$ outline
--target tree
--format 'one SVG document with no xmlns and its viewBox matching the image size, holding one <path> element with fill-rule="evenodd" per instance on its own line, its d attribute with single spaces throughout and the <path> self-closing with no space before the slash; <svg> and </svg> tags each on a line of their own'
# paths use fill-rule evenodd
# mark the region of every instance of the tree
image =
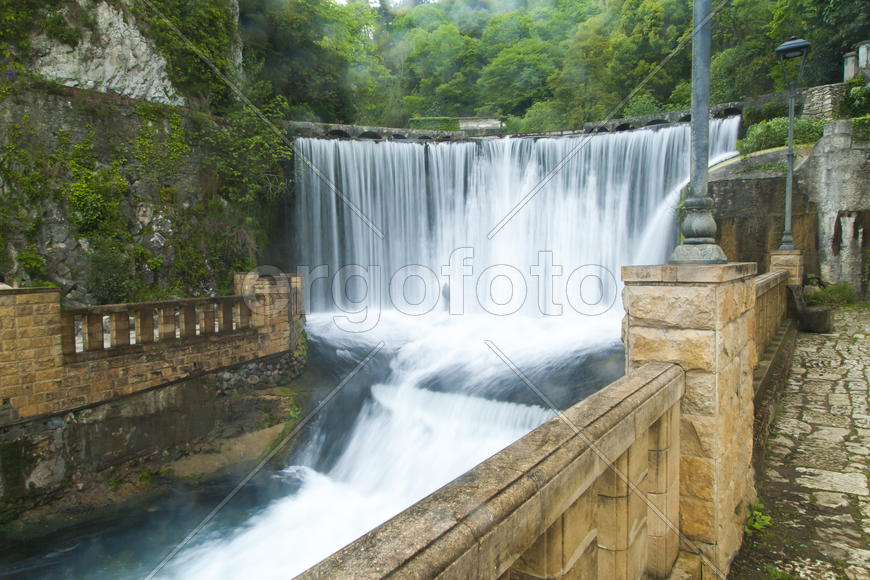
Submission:
<svg viewBox="0 0 870 580">
<path fill-rule="evenodd" d="M 501 51 L 483 70 L 480 78 L 479 85 L 483 93 L 484 103 L 505 114 L 523 114 L 535 101 L 547 98 L 551 93 L 546 81 L 557 69 L 555 55 L 548 44 L 536 38 L 524 39 Z"/>
</svg>

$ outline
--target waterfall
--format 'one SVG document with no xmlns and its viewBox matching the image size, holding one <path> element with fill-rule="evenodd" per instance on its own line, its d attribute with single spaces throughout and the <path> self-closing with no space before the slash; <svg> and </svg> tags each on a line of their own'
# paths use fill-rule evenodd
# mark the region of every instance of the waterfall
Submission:
<svg viewBox="0 0 870 580">
<path fill-rule="evenodd" d="M 301 572 L 455 478 L 564 409 L 623 375 L 625 359 L 619 336 L 623 314 L 618 283 L 622 264 L 663 263 L 675 242 L 675 215 L 682 187 L 688 182 L 690 136 L 686 124 L 621 133 L 543 138 L 484 139 L 456 144 L 297 139 L 295 221 L 300 269 L 307 272 L 309 363 L 296 385 L 323 404 L 289 451 L 260 471 L 227 503 L 216 497 L 224 488 L 184 492 L 169 503 L 156 502 L 127 529 L 118 520 L 53 544 L 43 555 L 25 559 L 12 574 L 51 578 L 144 577 L 171 552 L 172 556 L 156 577 L 181 579 L 288 578 Z M 739 118 L 713 121 L 711 128 L 711 163 L 734 154 Z M 185 536 L 192 540 L 175 553 Z"/>
<path fill-rule="evenodd" d="M 686 124 L 637 131 L 561 137 L 486 139 L 473 142 L 445 143 L 350 141 L 297 138 L 296 225 L 300 263 L 311 267 L 327 265 L 329 279 L 314 282 L 310 290 L 310 311 L 324 311 L 362 300 L 379 308 L 393 307 L 396 297 L 390 293 L 390 278 L 402 269 L 412 265 L 420 275 L 409 278 L 404 287 L 406 302 L 431 304 L 439 297 L 437 308 L 448 308 L 445 296 L 423 296 L 425 283 L 445 285 L 440 271 L 455 250 L 468 247 L 474 272 L 463 291 L 469 309 L 488 306 L 476 303 L 475 278 L 493 265 L 514 267 L 528 279 L 531 268 L 540 262 L 540 252 L 551 252 L 553 263 L 562 267 L 564 278 L 580 267 L 594 265 L 618 280 L 620 265 L 663 262 L 674 243 L 677 192 L 688 181 L 691 132 Z M 733 153 L 740 118 L 711 121 L 710 152 L 712 162 Z M 340 279 L 342 292 L 334 295 L 330 281 L 347 264 L 363 268 L 378 267 L 377 280 Z M 491 240 L 487 236 L 524 196 L 537 188 L 537 193 Z M 529 281 L 529 298 L 523 310 L 531 313 L 543 299 Z M 560 162 L 565 164 L 554 176 L 549 174 Z M 367 221 L 385 235 L 381 239 Z M 555 295 L 568 291 L 564 283 Z M 319 170 L 313 172 L 303 158 Z M 351 207 L 366 216 L 364 221 Z"/>
<path fill-rule="evenodd" d="M 208 528 L 161 573 L 176 578 L 285 578 L 302 571 L 456 477 L 542 423 L 563 408 L 614 380 L 624 372 L 624 355 L 619 338 L 621 303 L 617 298 L 620 265 L 664 260 L 673 243 L 675 209 L 680 188 L 688 181 L 689 127 L 671 126 L 647 130 L 582 137 L 488 139 L 460 144 L 297 139 L 296 224 L 299 251 L 314 281 L 307 325 L 311 353 L 340 379 L 375 346 L 384 347 L 377 360 L 340 393 L 355 404 L 327 408 L 318 418 L 307 444 L 277 476 L 293 483 L 292 491 L 270 503 L 240 526 Z M 714 160 L 733 152 L 739 119 L 713 122 L 711 154 Z M 362 305 L 379 311 L 365 328 L 344 328 L 337 322 Z M 533 390 L 486 345 L 496 344 L 537 388 Z M 493 230 L 546 177 L 547 182 L 498 233 Z M 395 273 L 412 268 L 400 288 L 390 284 Z M 551 292 L 539 281 L 558 277 Z M 515 316 L 492 316 L 507 305 Z M 422 312 L 405 313 L 416 304 Z"/>
</svg>

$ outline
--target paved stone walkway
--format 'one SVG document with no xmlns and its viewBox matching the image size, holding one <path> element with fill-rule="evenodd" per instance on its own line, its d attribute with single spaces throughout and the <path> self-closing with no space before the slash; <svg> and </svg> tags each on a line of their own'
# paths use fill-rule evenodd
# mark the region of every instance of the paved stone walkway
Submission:
<svg viewBox="0 0 870 580">
<path fill-rule="evenodd" d="M 769 527 L 747 535 L 741 552 L 732 567 L 731 578 L 790 578 L 870 580 L 870 492 L 867 485 L 870 472 L 870 408 L 868 404 L 868 381 L 870 377 L 870 308 L 835 311 L 834 333 L 825 335 L 799 334 L 791 369 L 771 428 L 763 472 L 757 477 L 761 515 L 771 517 Z"/>
</svg>

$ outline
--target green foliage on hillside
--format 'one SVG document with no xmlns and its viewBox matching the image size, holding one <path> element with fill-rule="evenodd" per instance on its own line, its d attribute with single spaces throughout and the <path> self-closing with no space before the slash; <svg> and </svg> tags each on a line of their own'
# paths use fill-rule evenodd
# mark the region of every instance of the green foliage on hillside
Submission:
<svg viewBox="0 0 870 580">
<path fill-rule="evenodd" d="M 230 1 L 156 0 L 126 4 L 113 0 L 111 4 L 129 15 L 167 58 L 169 78 L 194 108 L 227 116 L 239 108 L 236 93 L 225 84 L 226 78 L 247 92 L 258 106 L 284 98 L 289 119 L 404 126 L 411 117 L 504 116 L 514 126 L 575 128 L 588 121 L 679 109 L 689 107 L 691 1 L 677 0 L 398 0 L 372 7 L 367 0 L 239 0 L 238 26 Z M 713 20 L 712 101 L 725 102 L 785 89 L 774 48 L 795 33 L 812 42 L 804 82 L 805 86 L 837 82 L 842 70 L 842 55 L 870 35 L 870 13 L 864 0 L 731 0 L 718 4 Z M 15 63 L 28 53 L 31 35 L 40 31 L 73 47 L 86 29 L 93 28 L 92 5 L 69 0 L 0 0 L 0 61 Z M 843 117 L 864 115 L 865 89 L 853 86 L 855 95 Z M 245 78 L 236 78 L 236 59 L 241 49 Z"/>
<path fill-rule="evenodd" d="M 454 117 L 414 117 L 410 119 L 408 124 L 409 128 L 414 129 L 440 131 L 455 131 L 459 130 L 459 121 Z"/>
<path fill-rule="evenodd" d="M 739 140 L 737 146 L 740 153 L 745 154 L 767 149 L 786 146 L 788 141 L 788 117 L 779 117 L 750 126 L 743 140 Z M 797 118 L 794 124 L 794 144 L 812 144 L 822 137 L 826 122 L 824 120 Z"/>
<path fill-rule="evenodd" d="M 230 7 L 230 0 L 210 0 L 206 2 L 193 2 L 186 0 L 150 0 L 150 2 L 132 2 L 132 10 L 140 24 L 155 42 L 168 61 L 167 72 L 171 81 L 181 92 L 194 100 L 198 105 L 216 112 L 226 111 L 232 104 L 233 98 L 232 92 L 221 76 L 235 82 L 231 60 L 233 47 L 237 33 L 235 19 Z"/>
<path fill-rule="evenodd" d="M 45 30 L 48 35 L 59 39 L 71 44 L 77 40 L 77 34 L 74 39 L 69 36 L 69 28 L 66 24 L 63 13 L 59 11 L 64 4 L 64 0 L 0 0 L 0 61 L 8 61 L 14 59 L 16 49 L 25 52 L 30 49 L 30 36 L 32 32 Z"/>
<path fill-rule="evenodd" d="M 862 74 L 858 74 L 846 84 L 845 96 L 840 105 L 839 114 L 840 118 L 845 118 L 858 117 L 870 114 L 870 87 L 866 82 Z"/>
<path fill-rule="evenodd" d="M 870 114 L 862 117 L 852 119 L 853 140 L 860 141 L 870 141 Z"/>
<path fill-rule="evenodd" d="M 690 100 L 691 3 L 684 0 L 525 0 L 521 1 L 443 0 L 433 3 L 408 1 L 375 10 L 374 53 L 388 70 L 383 98 L 388 105 L 379 122 L 396 125 L 416 116 L 446 116 L 505 115 L 510 129 L 542 130 L 546 127 L 575 128 L 588 121 L 688 108 Z M 814 44 L 805 77 L 807 85 L 837 82 L 843 53 L 855 42 L 870 37 L 870 20 L 861 0 L 821 3 L 810 0 L 732 0 L 721 5 L 713 20 L 712 94 L 714 102 L 725 102 L 785 89 L 774 48 L 793 34 L 802 35 Z M 761 120 L 775 117 L 768 111 Z M 624 102 L 638 88 L 637 95 Z"/>
<path fill-rule="evenodd" d="M 259 104 L 280 95 L 288 102 L 291 117 L 302 120 L 317 119 L 344 122 L 377 118 L 384 110 L 378 93 L 387 73 L 374 53 L 375 46 L 370 35 L 375 23 L 375 12 L 364 2 L 352 1 L 343 5 L 327 0 L 287 0 L 280 2 L 265 0 L 241 0 L 239 4 L 241 33 L 244 42 L 246 68 L 254 71 L 253 80 L 260 83 L 260 98 L 253 99 Z"/>
<path fill-rule="evenodd" d="M 292 161 L 292 147 L 280 128 L 290 109 L 289 105 L 283 97 L 278 97 L 255 111 L 249 108 L 239 109 L 228 115 L 225 123 L 218 124 L 212 120 L 205 120 L 201 133 L 203 141 L 208 144 L 210 153 L 204 161 L 206 171 L 217 178 L 216 193 L 229 202 L 245 208 L 270 207 L 286 189 L 284 168 Z"/>
</svg>

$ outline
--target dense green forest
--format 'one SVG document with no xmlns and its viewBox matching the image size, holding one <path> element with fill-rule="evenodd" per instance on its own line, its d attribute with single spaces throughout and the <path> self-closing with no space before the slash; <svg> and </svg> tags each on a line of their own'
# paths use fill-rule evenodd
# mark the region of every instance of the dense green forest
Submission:
<svg viewBox="0 0 870 580">
<path fill-rule="evenodd" d="M 222 115 L 237 107 L 239 101 L 215 70 L 235 81 L 254 103 L 285 106 L 289 118 L 405 126 L 411 117 L 502 116 L 518 131 L 573 127 L 611 115 L 630 116 L 688 107 L 692 13 L 690 0 L 380 0 L 344 0 L 238 0 L 238 26 L 231 0 L 108 0 L 135 18 L 168 59 L 170 78 L 194 106 Z M 716 0 L 714 18 L 712 76 L 714 101 L 723 102 L 784 89 L 774 47 L 794 34 L 808 39 L 813 45 L 805 77 L 808 85 L 841 81 L 843 56 L 855 43 L 870 38 L 870 13 L 866 0 Z M 89 16 L 77 3 L 60 0 L 0 0 L 0 61 L 27 52 L 27 33 L 39 30 L 70 45 L 78 41 L 74 29 L 88 27 Z M 231 62 L 232 47 L 239 38 L 243 45 L 244 74 L 238 79 Z M 178 35 L 179 31 L 199 49 L 194 52 Z"/>
<path fill-rule="evenodd" d="M 629 116 L 689 106 L 691 2 L 684 0 L 441 0 L 433 2 L 414 0 L 372 7 L 364 0 L 337 4 L 329 0 L 242 0 L 240 17 L 247 66 L 256 71 L 260 96 L 284 95 L 290 103 L 294 117 L 402 126 L 413 116 L 506 116 L 517 131 L 572 127 L 610 115 Z M 792 35 L 803 36 L 813 44 L 805 76 L 808 85 L 842 81 L 842 56 L 855 43 L 870 37 L 870 11 L 865 0 L 728 0 L 714 3 L 713 100 L 725 102 L 785 88 L 773 49 Z"/>
<path fill-rule="evenodd" d="M 97 3 L 106 1 L 149 38 L 166 59 L 166 75 L 188 104 L 186 112 L 142 102 L 136 106 L 136 121 L 123 136 L 90 127 L 113 115 L 110 103 L 77 92 L 70 101 L 85 124 L 75 135 L 54 128 L 38 113 L 13 119 L 0 147 L 0 270 L 32 283 L 63 283 L 44 249 L 45 231 L 41 216 L 56 210 L 69 215 L 74 237 L 86 240 L 88 264 L 76 264 L 73 276 L 99 302 L 121 301 L 229 290 L 232 272 L 246 269 L 268 245 L 272 222 L 279 213 L 291 149 L 273 127 L 286 119 L 416 127 L 424 121 L 455 129 L 457 116 L 500 116 L 512 133 L 571 128 L 610 116 L 633 116 L 689 107 L 691 2 L 684 0 L 411 0 L 383 3 L 357 0 L 143 0 L 0 0 L 0 102 L 28 89 L 66 96 L 61 87 L 42 78 L 34 64 L 34 42 L 39 33 L 70 47 L 99 38 Z M 784 89 L 774 48 L 794 34 L 812 42 L 804 84 L 828 84 L 842 80 L 842 55 L 870 35 L 868 0 L 714 0 L 713 100 L 725 102 Z M 166 249 L 144 247 L 152 231 L 137 232 L 136 202 L 151 202 L 173 226 L 165 232 Z M 780 118 L 749 130 L 740 148 L 745 152 L 784 143 L 786 126 Z M 860 79 L 849 89 L 842 117 L 860 117 L 870 112 L 870 91 Z M 823 123 L 807 120 L 798 127 L 798 139 L 811 142 L 820 136 Z M 180 190 L 174 176 L 186 165 L 203 179 Z M 780 113 L 755 118 L 745 112 L 750 125 Z M 859 125 L 867 135 L 867 117 Z"/>
</svg>

